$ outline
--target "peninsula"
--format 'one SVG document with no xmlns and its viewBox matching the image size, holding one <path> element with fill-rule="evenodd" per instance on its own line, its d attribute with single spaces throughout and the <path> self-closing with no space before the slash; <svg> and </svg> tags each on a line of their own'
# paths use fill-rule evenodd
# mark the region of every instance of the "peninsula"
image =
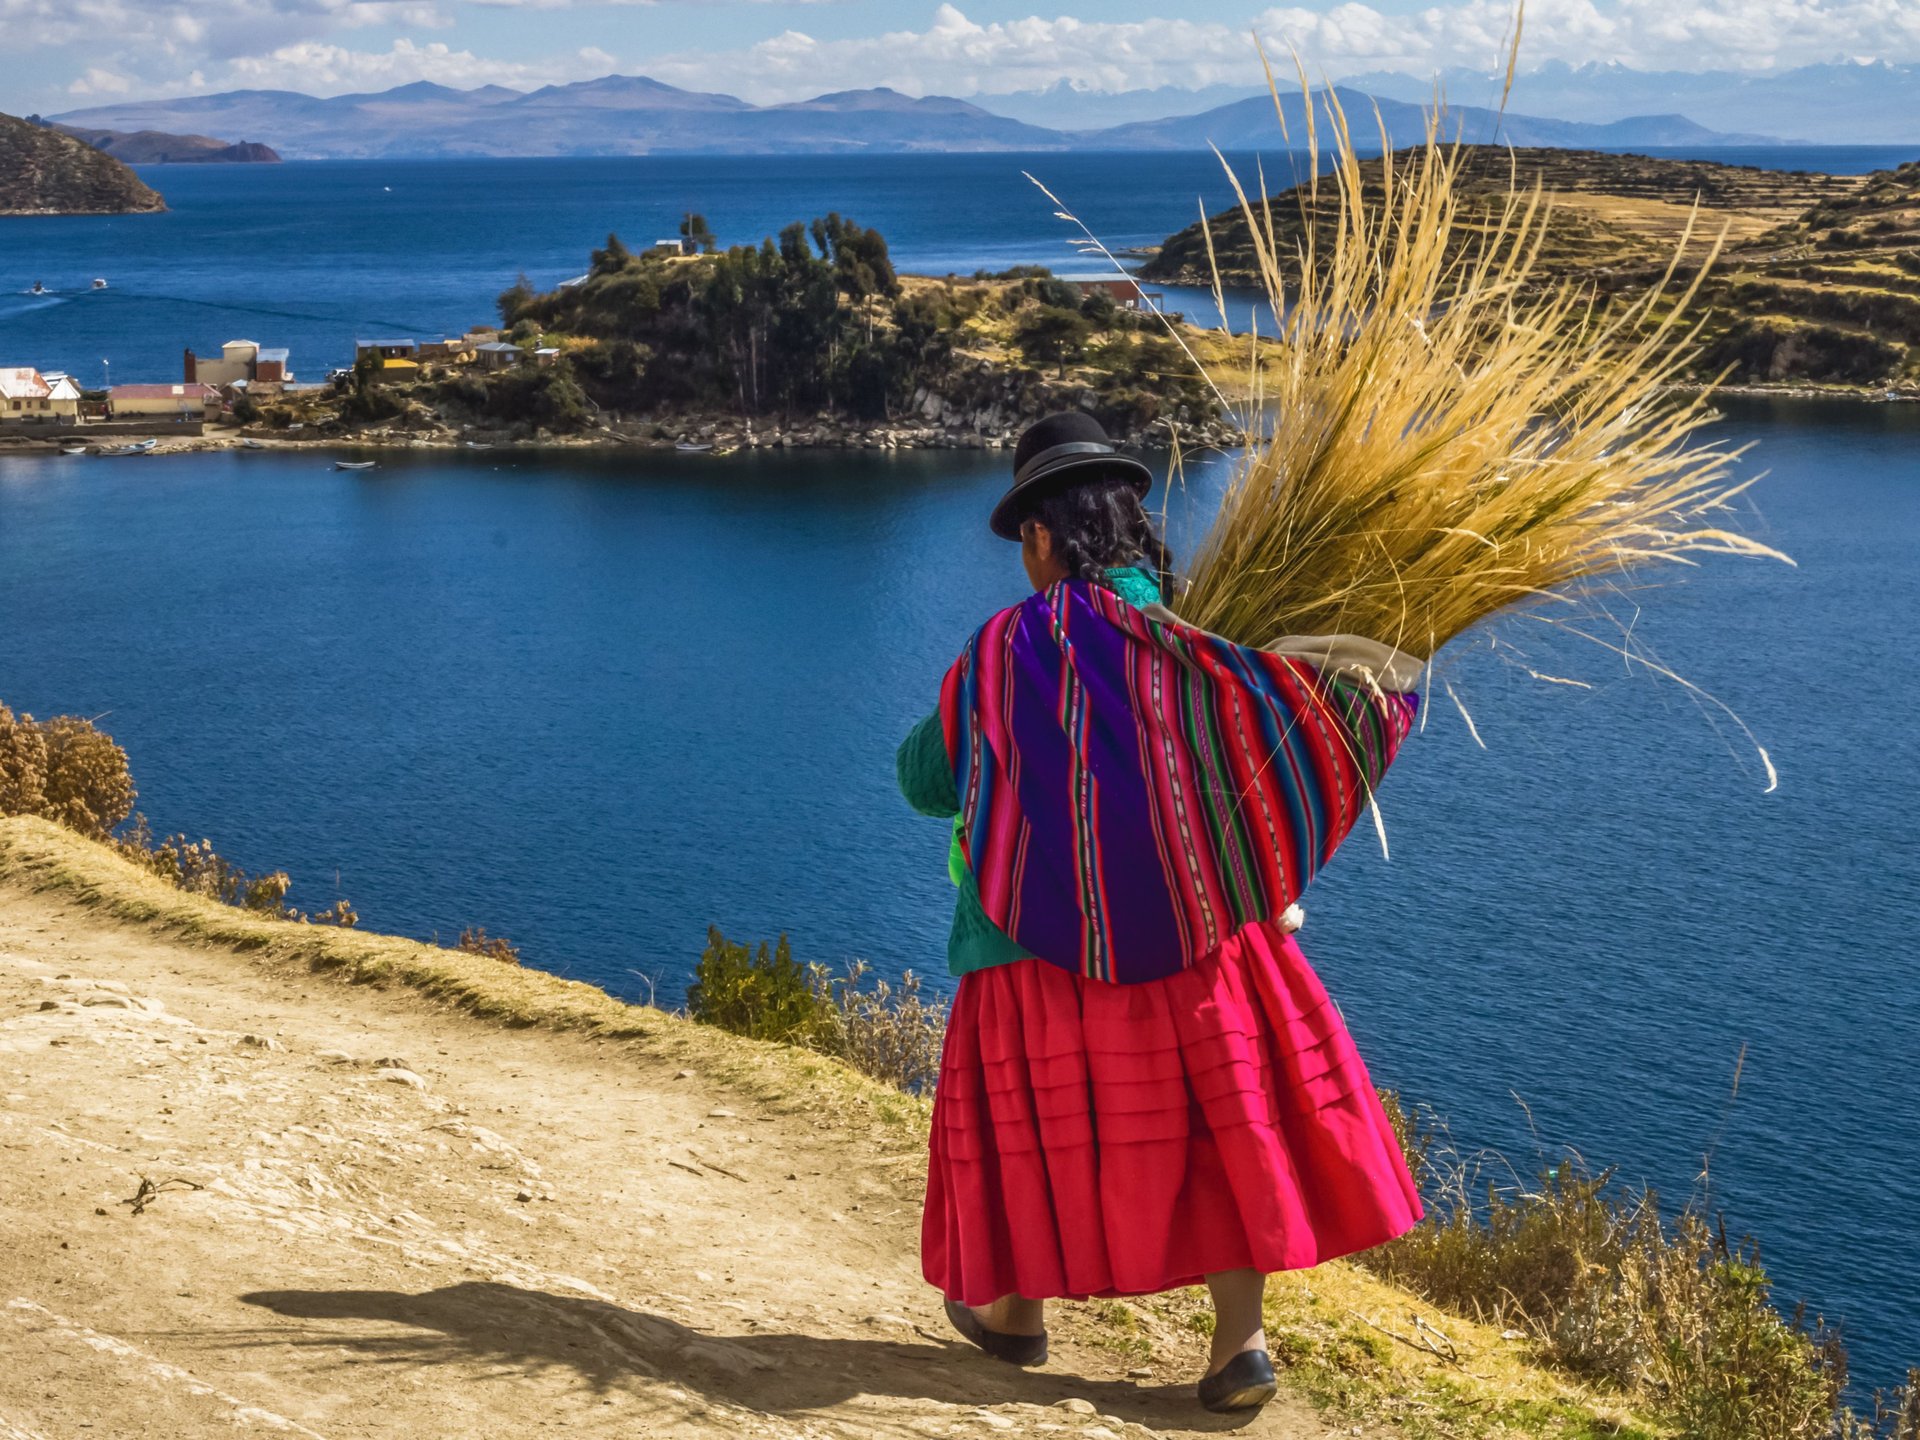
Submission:
<svg viewBox="0 0 1920 1440">
<path fill-rule="evenodd" d="M 0 215 L 118 214 L 156 212 L 166 208 L 163 198 L 139 179 L 126 164 L 66 133 L 11 116 L 0 115 Z"/>
<path fill-rule="evenodd" d="M 1458 235 L 1461 255 L 1496 225 L 1511 189 L 1540 188 L 1553 208 L 1535 275 L 1541 283 L 1590 284 L 1601 296 L 1643 291 L 1658 280 L 1699 204 L 1690 258 L 1699 261 L 1724 230 L 1725 245 L 1695 305 L 1705 324 L 1696 376 L 1703 384 L 1725 373 L 1733 383 L 1779 386 L 1822 384 L 1880 390 L 1920 388 L 1920 161 L 1858 178 L 1577 150 L 1475 146 L 1467 150 L 1462 189 L 1469 211 Z M 1257 284 L 1255 253 L 1245 216 L 1236 207 L 1170 236 L 1140 268 L 1143 281 L 1211 285 L 1215 262 L 1228 285 Z M 1316 195 L 1306 185 L 1281 191 L 1267 201 L 1282 263 L 1297 267 L 1299 247 L 1311 227 L 1323 240 L 1338 208 L 1334 186 L 1323 182 Z M 1381 161 L 1361 162 L 1367 194 L 1380 196 Z"/>
<path fill-rule="evenodd" d="M 281 156 L 269 146 L 251 141 L 230 142 L 200 134 L 175 134 L 153 130 L 129 132 L 105 129 L 93 129 L 55 124 L 54 128 L 128 164 L 223 163 L 279 163 Z"/>
</svg>

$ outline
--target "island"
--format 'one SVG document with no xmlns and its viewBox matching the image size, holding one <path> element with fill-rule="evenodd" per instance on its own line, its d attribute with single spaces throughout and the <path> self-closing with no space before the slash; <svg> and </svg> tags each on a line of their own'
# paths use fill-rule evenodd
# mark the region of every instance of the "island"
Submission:
<svg viewBox="0 0 1920 1440">
<path fill-rule="evenodd" d="M 239 400 L 235 418 L 270 431 L 299 425 L 302 439 L 384 443 L 590 443 L 730 447 L 993 448 L 1009 445 L 1032 418 L 1060 408 L 1085 409 L 1123 440 L 1215 444 L 1239 439 L 1213 382 L 1246 390 L 1242 348 L 1221 334 L 1157 316 L 1154 298 L 1120 272 L 1069 278 L 1032 265 L 990 275 L 931 277 L 897 274 L 881 234 L 831 213 L 751 244 L 718 249 L 701 216 L 689 216 L 683 237 L 636 251 L 611 234 L 581 275 L 543 293 L 522 279 L 499 297 L 500 326 L 449 339 L 364 339 L 354 367 L 323 392 Z"/>
<path fill-rule="evenodd" d="M 1539 282 L 1589 284 L 1601 296 L 1641 293 L 1660 278 L 1699 203 L 1689 260 L 1697 263 L 1724 232 L 1725 244 L 1694 306 L 1704 323 L 1694 379 L 1779 388 L 1816 384 L 1882 391 L 1920 387 L 1920 161 L 1859 178 L 1589 151 L 1471 146 L 1463 154 L 1463 220 L 1456 235 L 1459 254 L 1488 235 L 1512 190 L 1539 187 L 1553 208 L 1535 277 Z M 1254 249 L 1244 214 L 1236 207 L 1179 231 L 1150 254 L 1138 274 L 1147 282 L 1211 285 L 1209 233 L 1221 280 L 1230 285 L 1258 284 Z M 1305 186 L 1283 190 L 1266 201 L 1284 264 L 1298 267 L 1297 248 L 1310 227 L 1326 238 L 1339 208 L 1337 187 L 1323 180 L 1316 192 Z M 1362 161 L 1363 195 L 1381 195 L 1382 161 Z"/>
<path fill-rule="evenodd" d="M 125 163 L 65 133 L 0 113 L 0 215 L 67 215 L 148 213 L 166 210 L 164 199 L 142 181 Z"/>
</svg>

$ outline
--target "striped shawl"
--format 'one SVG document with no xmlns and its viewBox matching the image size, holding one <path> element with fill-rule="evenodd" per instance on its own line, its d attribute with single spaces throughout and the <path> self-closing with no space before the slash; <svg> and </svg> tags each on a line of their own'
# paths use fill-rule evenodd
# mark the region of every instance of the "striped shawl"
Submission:
<svg viewBox="0 0 1920 1440">
<path fill-rule="evenodd" d="M 1152 617 L 1101 587 L 1067 580 L 993 616 L 972 638 L 941 686 L 941 719 L 961 804 L 959 837 L 987 916 L 1027 952 L 1100 981 L 1135 983 L 1158 979 L 1192 964 L 1251 921 L 1279 917 L 1352 829 L 1412 724 L 1418 699 L 1229 642 L 1179 623 Z"/>
</svg>

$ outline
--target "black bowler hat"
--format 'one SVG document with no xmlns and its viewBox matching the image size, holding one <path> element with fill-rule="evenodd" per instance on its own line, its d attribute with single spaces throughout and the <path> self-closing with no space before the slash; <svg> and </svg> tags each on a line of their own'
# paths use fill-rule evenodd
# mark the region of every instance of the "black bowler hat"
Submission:
<svg viewBox="0 0 1920 1440">
<path fill-rule="evenodd" d="M 1022 524 L 1034 502 L 1072 486 L 1103 478 L 1126 479 L 1143 499 L 1152 487 L 1152 472 L 1141 460 L 1118 453 L 1099 423 L 1084 412 L 1074 411 L 1045 416 L 1023 432 L 1014 452 L 1015 481 L 995 507 L 988 522 L 993 532 L 1004 539 L 1018 541 Z"/>
</svg>

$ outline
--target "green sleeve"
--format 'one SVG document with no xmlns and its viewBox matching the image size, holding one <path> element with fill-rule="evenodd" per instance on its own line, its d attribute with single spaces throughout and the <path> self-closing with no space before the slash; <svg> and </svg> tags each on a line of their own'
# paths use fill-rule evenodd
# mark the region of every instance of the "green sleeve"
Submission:
<svg viewBox="0 0 1920 1440">
<path fill-rule="evenodd" d="M 899 787 L 910 806 L 920 813 L 941 818 L 957 815 L 960 807 L 958 794 L 946 748 L 941 718 L 937 710 L 914 727 L 897 751 L 896 768 Z"/>
</svg>

